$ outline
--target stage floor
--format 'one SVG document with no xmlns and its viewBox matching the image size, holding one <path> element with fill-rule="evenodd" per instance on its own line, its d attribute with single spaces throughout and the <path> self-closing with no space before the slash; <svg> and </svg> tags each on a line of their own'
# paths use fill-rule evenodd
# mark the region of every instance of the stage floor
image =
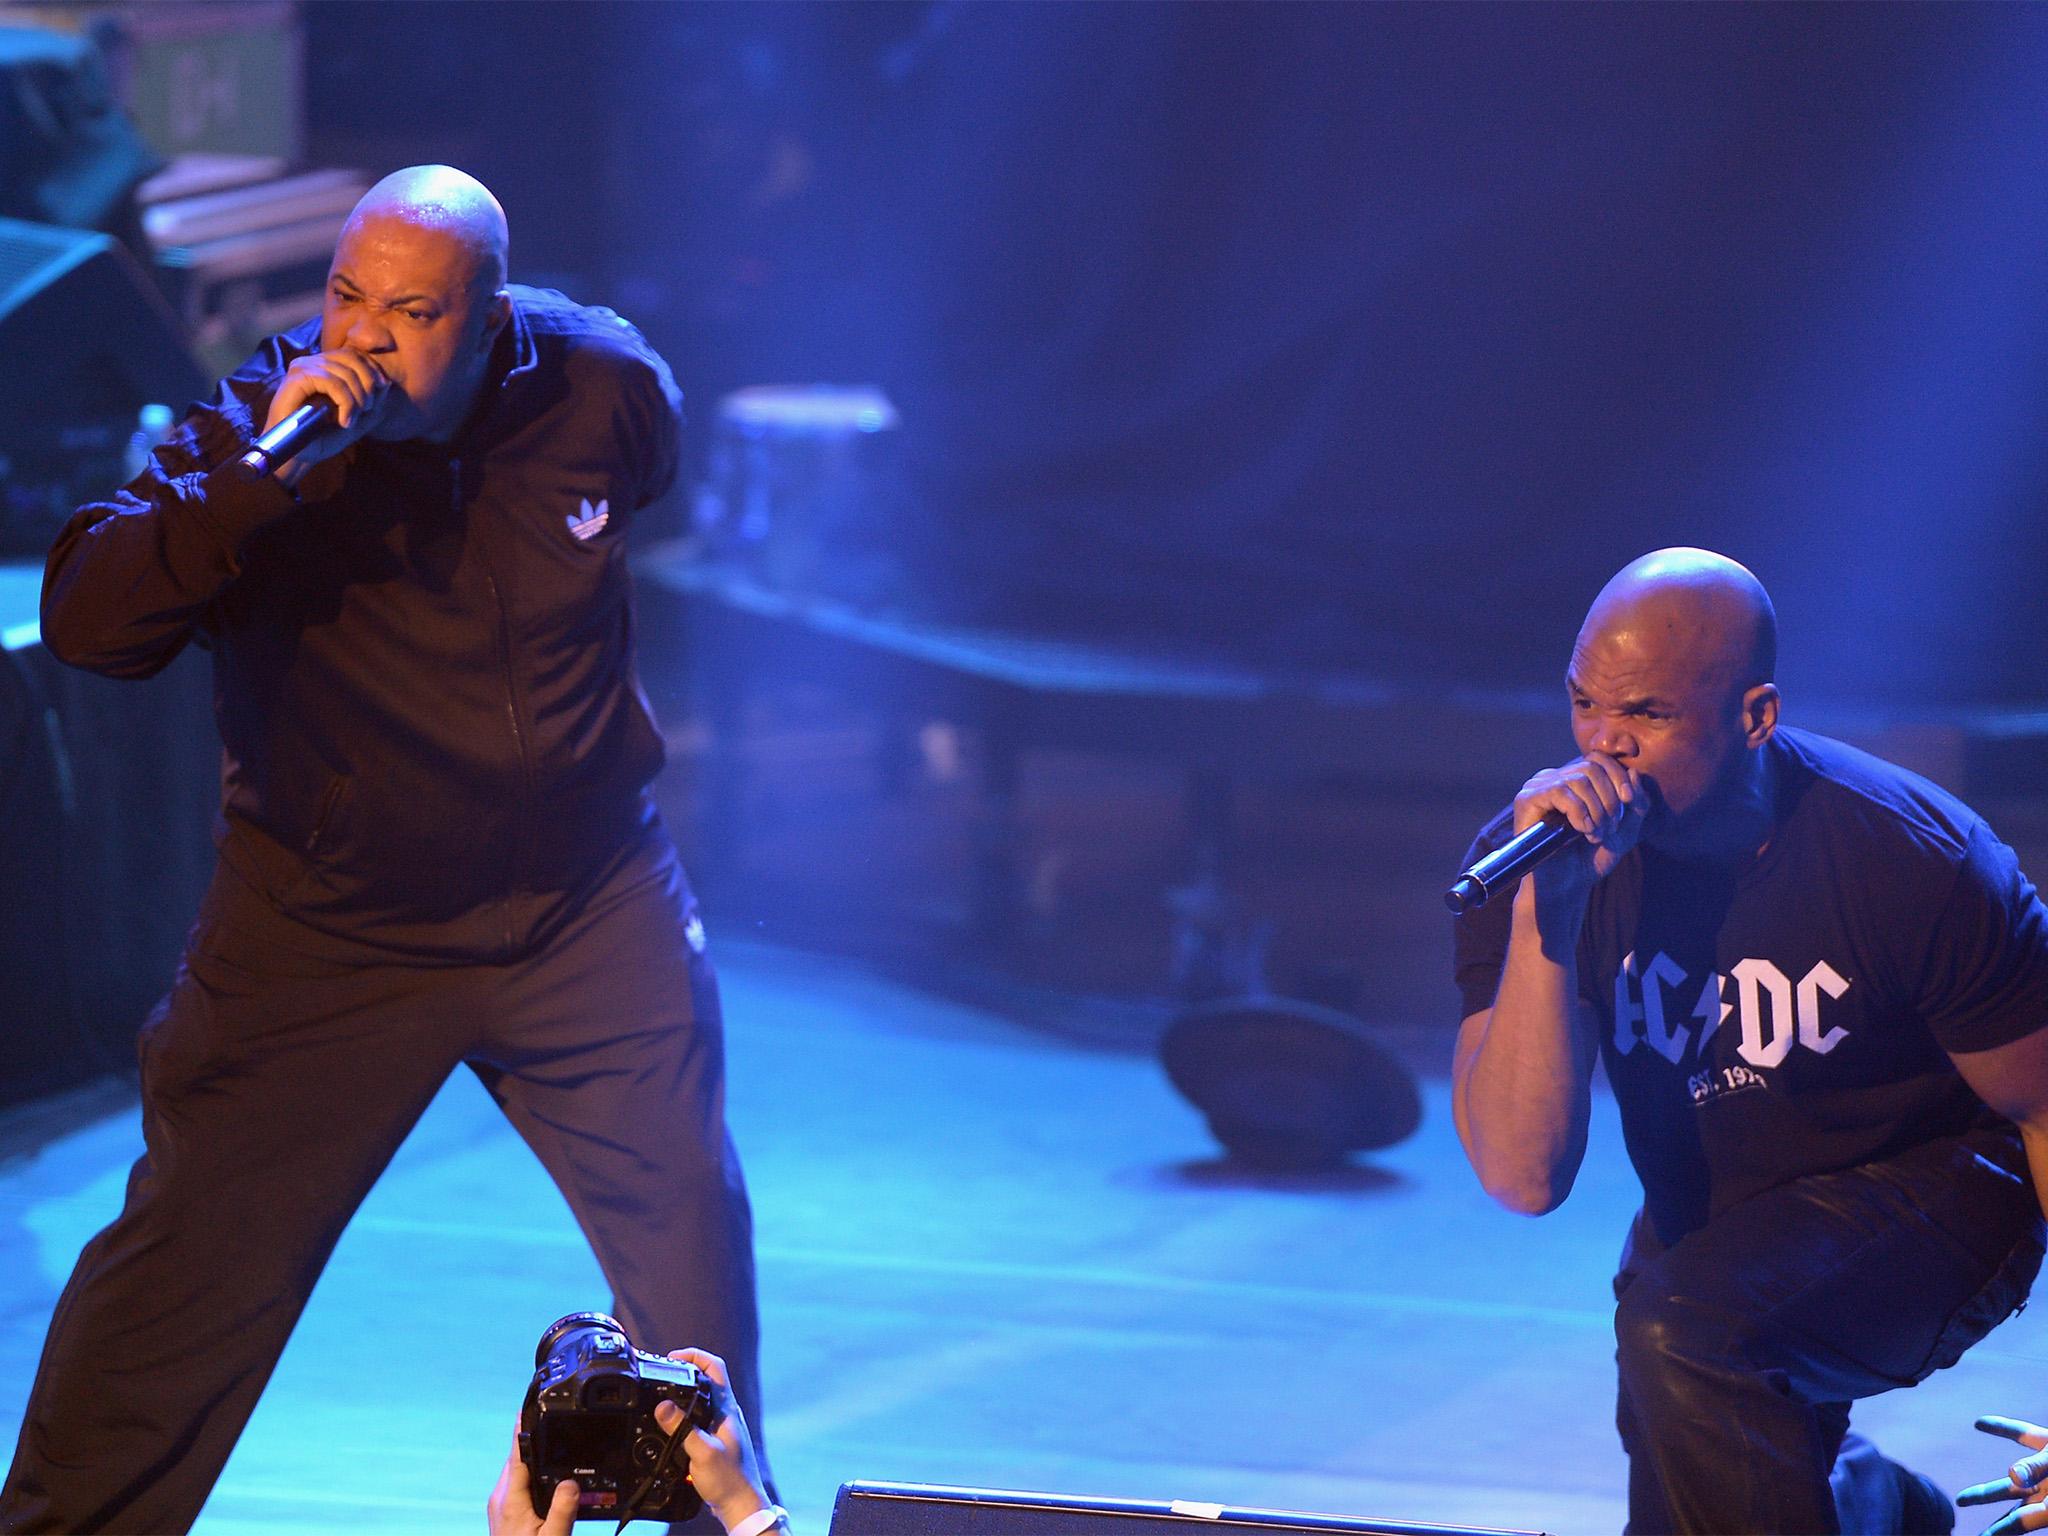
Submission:
<svg viewBox="0 0 2048 1536">
<path fill-rule="evenodd" d="M 822 1534 L 840 1481 L 871 1478 L 1197 1500 L 1589 1534 L 1620 1528 L 1622 1464 L 1612 1431 L 1608 1274 L 1633 1197 L 1610 1100 L 1600 1097 L 1586 1174 L 1562 1211 L 1536 1222 L 1505 1215 L 1486 1201 L 1459 1157 L 1440 1072 L 1428 1084 L 1426 1124 L 1407 1144 L 1332 1177 L 1259 1183 L 1218 1162 L 1197 1116 L 1173 1095 L 1150 1056 L 1101 1046 L 1083 1005 L 983 994 L 973 1006 L 837 961 L 718 941 L 726 992 L 734 1122 L 755 1196 L 766 1345 L 767 1440 L 798 1529 Z M 478 1536 L 539 1330 L 561 1312 L 605 1304 L 606 1291 L 560 1199 L 475 1083 L 463 1076 L 445 1090 L 349 1230 L 198 1529 L 205 1536 L 380 1531 Z M 48 1314 L 79 1245 L 113 1212 L 139 1136 L 127 1096 L 98 1089 L 0 1123 L 0 1433 L 11 1446 Z M 2048 1418 L 2048 1344 L 2038 1312 L 2010 1323 L 1953 1372 L 1859 1411 L 1859 1426 L 1950 1489 L 1992 1474 L 2005 1458 L 1969 1424 L 1982 1411 Z"/>
</svg>

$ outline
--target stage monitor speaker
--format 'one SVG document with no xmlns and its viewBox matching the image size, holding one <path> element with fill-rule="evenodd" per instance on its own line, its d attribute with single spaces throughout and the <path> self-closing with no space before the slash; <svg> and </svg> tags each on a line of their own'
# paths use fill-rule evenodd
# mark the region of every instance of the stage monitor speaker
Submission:
<svg viewBox="0 0 2048 1536">
<path fill-rule="evenodd" d="M 81 501 L 106 496 L 129 478 L 128 451 L 145 404 L 167 405 L 175 417 L 209 389 L 209 381 L 186 345 L 181 327 L 145 271 L 119 242 L 103 234 L 0 218 L 0 397 L 0 552 L 40 557 L 72 508 Z"/>
<path fill-rule="evenodd" d="M 1354 1533 L 1358 1536 L 1539 1536 L 1531 1532 L 1236 1507 L 1180 1501 L 1164 1502 L 871 1481 L 843 1483 L 836 1499 L 828 1536 L 1159 1536 L 1174 1529 L 1286 1533 Z"/>
<path fill-rule="evenodd" d="M 0 218 L 0 353 L 10 365 L 0 372 L 0 440 L 10 447 L 23 429 L 44 425 L 71 429 L 105 415 L 124 417 L 130 431 L 140 404 L 159 401 L 178 411 L 208 390 L 209 381 L 185 345 L 180 324 L 140 264 L 110 235 Z"/>
</svg>

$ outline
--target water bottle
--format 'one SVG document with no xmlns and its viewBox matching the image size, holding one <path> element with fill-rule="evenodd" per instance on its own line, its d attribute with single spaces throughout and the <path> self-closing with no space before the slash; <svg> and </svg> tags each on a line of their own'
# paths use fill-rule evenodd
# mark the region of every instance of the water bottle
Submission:
<svg viewBox="0 0 2048 1536">
<path fill-rule="evenodd" d="M 125 481 L 132 481 L 148 468 L 151 450 L 169 436 L 173 425 L 173 415 L 170 406 L 157 402 L 142 405 L 138 413 L 136 430 L 129 436 L 124 457 Z"/>
</svg>

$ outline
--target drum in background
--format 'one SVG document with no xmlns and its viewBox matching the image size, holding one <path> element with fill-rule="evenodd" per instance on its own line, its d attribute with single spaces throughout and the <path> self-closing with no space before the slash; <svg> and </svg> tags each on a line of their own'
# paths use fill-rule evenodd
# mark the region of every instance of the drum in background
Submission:
<svg viewBox="0 0 2048 1536">
<path fill-rule="evenodd" d="M 904 489 L 896 445 L 897 409 L 878 387 L 815 385 L 755 385 L 730 393 L 719 403 L 705 480 L 696 493 L 693 523 L 705 557 L 739 567 L 766 584 L 791 592 L 840 598 L 864 606 L 887 606 L 902 585 L 894 531 L 900 520 Z"/>
</svg>

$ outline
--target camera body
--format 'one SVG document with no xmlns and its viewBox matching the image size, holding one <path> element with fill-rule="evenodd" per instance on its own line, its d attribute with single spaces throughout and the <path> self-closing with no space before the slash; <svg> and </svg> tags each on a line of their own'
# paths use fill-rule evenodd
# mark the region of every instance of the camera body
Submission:
<svg viewBox="0 0 2048 1536">
<path fill-rule="evenodd" d="M 663 1401 L 674 1403 L 684 1416 L 678 1440 L 693 1426 L 711 1431 L 722 1421 L 713 1381 L 695 1366 L 636 1350 L 617 1321 L 601 1312 L 576 1312 L 560 1318 L 543 1333 L 536 1350 L 536 1370 L 520 1411 L 519 1452 L 529 1469 L 535 1514 L 545 1516 L 558 1483 L 573 1478 L 581 1490 L 577 1519 L 681 1521 L 699 1512 L 703 1502 L 689 1481 L 686 1455 L 657 1424 L 654 1410 Z"/>
</svg>

